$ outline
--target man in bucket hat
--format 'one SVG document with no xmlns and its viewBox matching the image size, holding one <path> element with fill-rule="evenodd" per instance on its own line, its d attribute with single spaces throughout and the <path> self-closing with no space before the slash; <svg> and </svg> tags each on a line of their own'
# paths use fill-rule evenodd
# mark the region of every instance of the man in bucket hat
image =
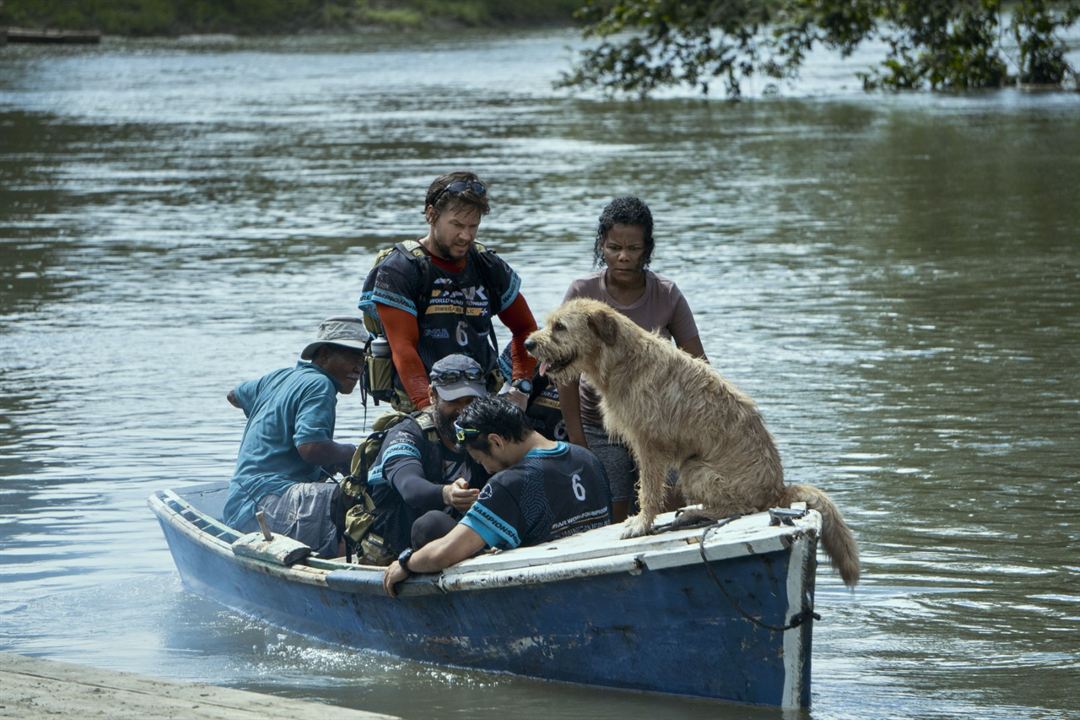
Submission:
<svg viewBox="0 0 1080 720">
<path fill-rule="evenodd" d="M 456 445 L 454 422 L 463 409 L 478 397 L 486 396 L 485 373 L 479 362 L 465 355 L 453 354 L 434 362 L 429 377 L 429 404 L 425 409 L 414 413 L 389 431 L 367 477 L 375 507 L 375 519 L 364 547 L 363 563 L 386 565 L 427 531 L 413 525 L 417 518 L 432 510 L 448 514 L 456 520 L 472 505 L 489 474 Z"/>
<path fill-rule="evenodd" d="M 256 512 L 262 510 L 270 530 L 304 542 L 322 557 L 338 556 L 340 531 L 335 525 L 341 501 L 338 483 L 320 482 L 324 475 L 349 466 L 355 446 L 333 441 L 338 393 L 351 394 L 363 372 L 368 334 L 359 318 L 334 316 L 320 323 L 315 340 L 304 348 L 297 366 L 274 371 L 259 379 L 242 383 L 228 393 L 228 402 L 244 411 L 247 421 L 224 511 L 224 522 L 243 533 L 257 530 Z"/>
</svg>

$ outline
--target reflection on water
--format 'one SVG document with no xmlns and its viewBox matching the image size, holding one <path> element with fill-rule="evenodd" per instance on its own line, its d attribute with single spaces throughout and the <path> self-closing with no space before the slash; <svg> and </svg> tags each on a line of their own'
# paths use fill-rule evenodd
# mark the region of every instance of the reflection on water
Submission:
<svg viewBox="0 0 1080 720">
<path fill-rule="evenodd" d="M 758 402 L 780 446 L 790 478 L 824 486 L 844 509 L 862 544 L 865 581 L 851 595 L 824 566 L 819 578 L 812 717 L 1080 717 L 1074 688 L 1080 677 L 1080 594 L 1075 590 L 1080 421 L 1080 205 L 1080 96 L 1004 92 L 967 96 L 845 95 L 836 64 L 810 67 L 811 96 L 731 104 L 677 96 L 645 103 L 570 98 L 549 89 L 574 37 L 558 32 L 499 37 L 479 35 L 425 44 L 388 38 L 245 41 L 222 46 L 156 42 L 109 42 L 90 50 L 3 47 L 0 60 L 0 649 L 299 696 L 414 717 L 448 715 L 547 717 L 747 717 L 746 708 L 578 688 L 416 664 L 324 646 L 250 621 L 183 591 L 144 498 L 154 489 L 228 476 L 243 424 L 223 396 L 234 383 L 291 363 L 321 317 L 354 311 L 361 280 L 378 247 L 423 232 L 419 200 L 432 176 L 465 165 L 491 180 L 493 207 L 481 234 L 521 272 L 525 296 L 540 316 L 558 304 L 570 279 L 589 271 L 594 220 L 608 198 L 631 191 L 647 198 L 657 219 L 656 271 L 673 276 L 691 301 L 710 359 Z M 340 434 L 358 436 L 373 416 L 350 397 L 341 402 Z"/>
</svg>

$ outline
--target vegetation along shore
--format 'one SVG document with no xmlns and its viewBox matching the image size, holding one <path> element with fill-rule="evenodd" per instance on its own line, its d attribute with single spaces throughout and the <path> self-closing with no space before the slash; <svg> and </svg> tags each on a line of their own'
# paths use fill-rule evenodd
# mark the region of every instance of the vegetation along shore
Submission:
<svg viewBox="0 0 1080 720">
<path fill-rule="evenodd" d="M 1058 89 L 1080 89 L 1080 77 L 1068 59 L 1076 43 L 1073 27 L 1080 19 L 1080 0 L 907 0 L 753 0 L 733 3 L 720 0 L 669 2 L 645 0 L 309 0 L 0 0 L 0 27 L 45 28 L 129 36 L 171 36 L 202 33 L 248 35 L 483 27 L 529 27 L 578 23 L 590 43 L 558 84 L 568 87 L 597 87 L 612 93 L 645 96 L 665 86 L 690 86 L 705 95 L 719 88 L 729 97 L 739 98 L 743 81 L 755 76 L 778 82 L 795 81 L 807 55 L 816 47 L 847 57 L 864 43 L 887 47 L 883 61 L 856 74 L 866 89 L 964 91 L 1013 85 Z"/>
<path fill-rule="evenodd" d="M 137 36 L 173 36 L 198 33 L 250 35 L 307 32 L 347 32 L 383 29 L 425 29 L 445 27 L 480 27 L 562 25 L 571 24 L 574 10 L 582 5 L 581 0 L 460 0 L 445 2 L 425 0 L 131 0 L 124 2 L 105 0 L 0 0 L 0 26 L 39 27 L 74 30 L 98 30 L 108 35 Z"/>
</svg>

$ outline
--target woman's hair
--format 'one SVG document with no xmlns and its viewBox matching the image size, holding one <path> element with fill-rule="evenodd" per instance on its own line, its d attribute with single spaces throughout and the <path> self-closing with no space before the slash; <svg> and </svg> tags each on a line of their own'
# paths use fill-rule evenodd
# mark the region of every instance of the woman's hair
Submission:
<svg viewBox="0 0 1080 720">
<path fill-rule="evenodd" d="M 632 196 L 615 198 L 606 206 L 600 216 L 594 248 L 594 264 L 598 267 L 603 267 L 605 263 L 603 256 L 603 246 L 606 235 L 616 223 L 641 227 L 643 231 L 645 247 L 643 258 L 643 267 L 648 267 L 654 247 L 653 228 L 653 219 L 648 206 L 639 198 Z"/>
<path fill-rule="evenodd" d="M 471 207 L 477 209 L 481 215 L 486 215 L 490 211 L 486 185 L 476 174 L 468 171 L 456 171 L 438 177 L 431 184 L 426 192 L 424 209 L 426 214 L 427 207 L 432 205 L 437 215 L 448 209 L 457 209 L 463 207 Z M 461 191 L 452 191 L 447 189 L 454 183 L 459 183 L 464 186 Z"/>
<path fill-rule="evenodd" d="M 486 453 L 490 450 L 489 434 L 496 434 L 508 440 L 519 442 L 524 440 L 531 428 L 522 410 L 515 405 L 496 396 L 489 396 L 476 399 L 462 410 L 455 422 L 456 426 L 464 432 L 464 440 L 458 442 L 465 447 Z"/>
</svg>

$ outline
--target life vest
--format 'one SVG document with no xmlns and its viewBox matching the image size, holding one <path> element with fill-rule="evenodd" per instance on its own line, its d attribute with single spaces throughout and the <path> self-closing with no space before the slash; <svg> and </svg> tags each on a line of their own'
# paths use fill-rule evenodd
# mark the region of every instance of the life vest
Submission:
<svg viewBox="0 0 1080 720">
<path fill-rule="evenodd" d="M 388 402 L 398 411 L 409 412 L 415 409 L 401 385 L 385 338 L 386 334 L 374 303 L 368 304 L 361 303 L 361 307 L 365 326 L 371 334 L 371 351 L 368 355 L 365 372 L 361 380 L 362 393 L 365 398 L 371 396 L 375 403 Z M 419 297 L 410 298 L 415 301 L 418 320 L 426 314 L 434 287 L 431 258 L 418 240 L 407 240 L 383 249 L 377 254 L 363 284 L 362 295 L 373 291 L 379 266 L 396 251 L 408 259 L 419 275 Z M 476 269 L 488 299 L 490 316 L 496 316 L 500 309 L 500 296 L 495 286 L 493 265 L 495 253 L 480 243 L 474 242 L 468 253 L 468 262 Z M 495 356 L 499 353 L 493 325 L 488 334 Z M 373 351 L 381 345 L 381 352 Z"/>
</svg>

